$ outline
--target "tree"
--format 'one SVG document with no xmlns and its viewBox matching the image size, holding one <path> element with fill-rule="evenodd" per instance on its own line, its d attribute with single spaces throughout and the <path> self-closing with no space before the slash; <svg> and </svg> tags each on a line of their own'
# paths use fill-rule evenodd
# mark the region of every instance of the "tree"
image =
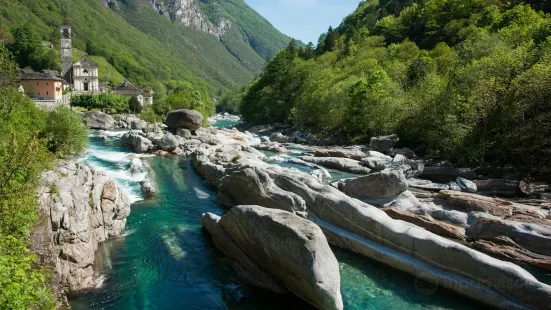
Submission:
<svg viewBox="0 0 551 310">
<path fill-rule="evenodd" d="M 18 76 L 17 77 L 18 69 L 13 59 L 11 53 L 4 47 L 0 47 L 0 89 L 8 87 L 13 87 L 17 86 Z"/>
<path fill-rule="evenodd" d="M 132 113 L 136 114 L 140 114 L 143 110 L 143 106 L 140 102 L 136 96 L 134 96 L 130 98 L 129 105 L 129 109 Z"/>
<path fill-rule="evenodd" d="M 338 38 L 339 40 L 340 35 L 338 30 L 335 30 L 330 26 L 328 30 L 327 35 L 324 40 L 324 45 L 325 51 L 332 51 L 335 49 Z"/>
<path fill-rule="evenodd" d="M 88 130 L 84 125 L 81 116 L 74 113 L 70 108 L 64 106 L 60 106 L 47 114 L 46 123 L 43 135 L 47 140 L 47 146 L 50 151 L 58 156 L 63 156 L 77 154 L 85 150 L 88 142 Z"/>
<path fill-rule="evenodd" d="M 17 63 L 18 63 L 21 68 L 30 67 L 36 71 L 40 71 L 44 69 L 51 69 L 58 70 L 60 67 L 56 53 L 53 49 L 48 49 L 42 44 L 42 40 L 38 34 L 30 24 L 27 24 L 15 29 L 13 36 L 14 36 L 14 43 L 8 46 L 13 54 Z"/>
</svg>

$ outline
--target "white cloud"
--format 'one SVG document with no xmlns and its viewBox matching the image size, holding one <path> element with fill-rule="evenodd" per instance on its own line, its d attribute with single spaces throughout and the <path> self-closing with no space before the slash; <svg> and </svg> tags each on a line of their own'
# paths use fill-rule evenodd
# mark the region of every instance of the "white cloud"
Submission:
<svg viewBox="0 0 551 310">
<path fill-rule="evenodd" d="M 298 9 L 302 9 L 314 7 L 317 1 L 318 0 L 279 0 L 280 3 L 287 7 Z"/>
</svg>

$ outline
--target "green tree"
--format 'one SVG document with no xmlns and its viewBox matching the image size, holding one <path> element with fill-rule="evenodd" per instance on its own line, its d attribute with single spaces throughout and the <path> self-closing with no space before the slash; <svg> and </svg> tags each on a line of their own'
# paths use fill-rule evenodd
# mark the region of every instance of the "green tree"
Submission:
<svg viewBox="0 0 551 310">
<path fill-rule="evenodd" d="M 88 130 L 83 124 L 82 117 L 74 112 L 69 108 L 61 105 L 51 112 L 49 112 L 46 118 L 46 124 L 42 135 L 48 140 L 47 146 L 50 151 L 58 156 L 64 156 L 79 153 L 86 149 L 88 141 Z"/>
<path fill-rule="evenodd" d="M 39 35 L 31 25 L 28 23 L 14 30 L 14 43 L 9 46 L 10 49 L 20 67 L 24 68 L 30 66 L 33 70 L 40 71 L 44 69 L 53 69 L 58 70 L 60 66 L 56 54 L 54 50 L 45 48 Z"/>
</svg>

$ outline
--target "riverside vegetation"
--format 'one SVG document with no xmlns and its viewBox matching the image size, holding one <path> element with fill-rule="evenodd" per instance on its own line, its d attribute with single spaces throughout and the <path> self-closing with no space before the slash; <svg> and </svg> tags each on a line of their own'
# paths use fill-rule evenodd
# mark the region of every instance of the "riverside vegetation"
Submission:
<svg viewBox="0 0 551 310">
<path fill-rule="evenodd" d="M 35 256 L 28 251 L 29 233 L 34 223 L 41 220 L 37 218 L 37 199 L 36 188 L 42 171 L 50 167 L 55 159 L 83 151 L 87 144 L 88 130 L 83 126 L 81 117 L 64 107 L 48 112 L 40 111 L 29 98 L 20 94 L 15 87 L 17 68 L 9 52 L 4 48 L 0 48 L 0 71 L 3 75 L 0 81 L 0 304 L 2 309 L 46 309 L 53 308 L 55 304 L 47 281 L 50 271 L 36 265 Z"/>
<path fill-rule="evenodd" d="M 321 36 L 317 46 L 299 47 L 293 42 L 269 62 L 266 69 L 251 86 L 228 95 L 222 102 L 226 110 L 240 110 L 246 122 L 259 123 L 285 122 L 315 133 L 339 132 L 351 142 L 366 142 L 373 136 L 397 133 L 403 144 L 412 147 L 420 147 L 417 151 L 431 157 L 451 160 L 461 165 L 482 166 L 489 163 L 494 165 L 520 167 L 537 174 L 550 172 L 551 128 L 548 121 L 551 111 L 549 107 L 551 74 L 551 19 L 546 1 L 425 0 L 375 1 L 361 1 L 357 10 L 343 20 L 341 25 Z"/>
</svg>

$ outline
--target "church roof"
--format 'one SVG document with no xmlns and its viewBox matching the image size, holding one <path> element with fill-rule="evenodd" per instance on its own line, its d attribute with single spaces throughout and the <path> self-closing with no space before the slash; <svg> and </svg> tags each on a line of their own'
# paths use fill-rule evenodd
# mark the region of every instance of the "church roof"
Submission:
<svg viewBox="0 0 551 310">
<path fill-rule="evenodd" d="M 20 79 L 23 80 L 45 80 L 62 81 L 62 79 L 55 76 L 47 72 L 36 72 L 32 70 L 28 69 L 23 69 L 25 70 L 21 70 Z"/>
<path fill-rule="evenodd" d="M 125 80 L 125 81 L 115 88 L 115 90 L 138 90 L 140 89 L 127 80 Z"/>
<path fill-rule="evenodd" d="M 83 63 L 87 63 L 92 67 L 99 67 L 99 65 L 89 57 L 87 56 L 89 55 L 85 55 L 76 62 L 75 61 L 74 65 L 82 65 Z"/>
</svg>

